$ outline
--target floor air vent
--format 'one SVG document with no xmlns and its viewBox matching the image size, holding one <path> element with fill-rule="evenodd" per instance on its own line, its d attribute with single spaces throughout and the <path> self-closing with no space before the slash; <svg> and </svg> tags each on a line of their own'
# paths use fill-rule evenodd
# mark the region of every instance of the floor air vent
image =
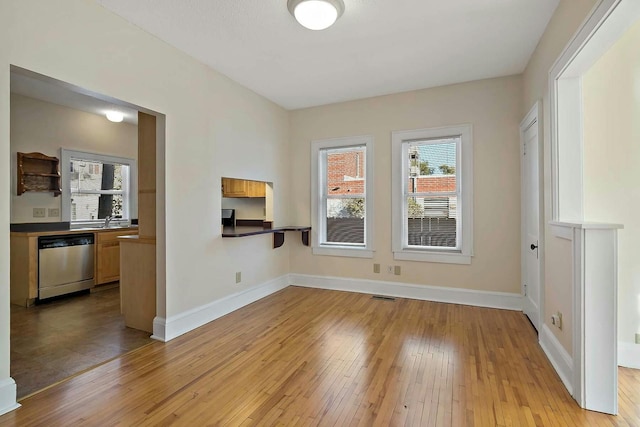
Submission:
<svg viewBox="0 0 640 427">
<path fill-rule="evenodd" d="M 397 300 L 393 297 L 391 297 L 379 295 L 374 295 L 373 294 L 372 299 L 382 300 L 393 301 Z"/>
</svg>

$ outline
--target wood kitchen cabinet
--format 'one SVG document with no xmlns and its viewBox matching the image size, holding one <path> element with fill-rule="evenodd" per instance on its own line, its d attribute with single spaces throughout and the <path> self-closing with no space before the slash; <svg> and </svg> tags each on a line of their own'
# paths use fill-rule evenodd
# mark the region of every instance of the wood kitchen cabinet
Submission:
<svg viewBox="0 0 640 427">
<path fill-rule="evenodd" d="M 117 231 L 109 231 L 97 233 L 96 246 L 96 267 L 95 284 L 98 285 L 118 281 L 120 277 L 120 243 L 117 236 L 134 235 L 138 234 L 138 230 L 121 230 Z"/>
<path fill-rule="evenodd" d="M 222 178 L 222 189 L 223 197 L 235 198 L 266 197 L 265 182 L 228 178 Z"/>
<path fill-rule="evenodd" d="M 10 235 L 10 300 L 12 304 L 28 307 L 33 304 L 38 295 L 38 237 L 24 233 L 12 233 Z"/>
<path fill-rule="evenodd" d="M 38 298 L 38 240 L 40 236 L 70 235 L 80 233 L 86 234 L 87 230 L 62 230 L 58 231 L 32 232 L 10 232 L 10 300 L 12 304 L 28 307 Z M 107 230 L 97 229 L 93 232 L 95 236 L 94 250 L 95 262 L 94 281 L 96 285 L 103 284 L 119 280 L 120 276 L 120 250 L 118 236 L 129 236 L 138 234 L 138 229 L 119 229 Z"/>
</svg>

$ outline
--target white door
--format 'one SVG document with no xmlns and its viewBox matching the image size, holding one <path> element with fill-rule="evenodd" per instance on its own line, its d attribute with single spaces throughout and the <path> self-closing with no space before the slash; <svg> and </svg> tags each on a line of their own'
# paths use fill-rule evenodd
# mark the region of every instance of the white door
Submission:
<svg viewBox="0 0 640 427">
<path fill-rule="evenodd" d="M 522 180 L 522 289 L 524 297 L 523 302 L 523 311 L 528 316 L 534 327 L 538 330 L 540 313 L 540 236 L 539 175 L 539 147 L 537 114 L 532 118 L 528 115 L 529 120 L 524 121 L 521 128 Z"/>
</svg>

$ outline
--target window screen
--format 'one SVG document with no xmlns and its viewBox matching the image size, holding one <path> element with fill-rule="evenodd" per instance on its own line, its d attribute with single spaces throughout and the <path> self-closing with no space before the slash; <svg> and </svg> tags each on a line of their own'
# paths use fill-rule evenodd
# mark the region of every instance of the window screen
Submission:
<svg viewBox="0 0 640 427">
<path fill-rule="evenodd" d="M 459 231 L 458 212 L 459 188 L 457 176 L 457 160 L 461 137 L 450 137 L 438 139 L 406 142 L 402 145 L 406 157 L 404 203 L 406 234 L 406 246 L 452 249 L 458 248 L 458 235 Z"/>
</svg>

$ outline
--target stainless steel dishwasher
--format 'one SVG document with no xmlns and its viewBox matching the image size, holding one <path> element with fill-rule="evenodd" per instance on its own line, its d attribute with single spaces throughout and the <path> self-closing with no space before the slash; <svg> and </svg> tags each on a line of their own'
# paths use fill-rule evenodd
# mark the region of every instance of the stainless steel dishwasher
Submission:
<svg viewBox="0 0 640 427">
<path fill-rule="evenodd" d="M 73 234 L 72 235 L 50 236 L 39 237 L 39 265 L 38 296 L 40 300 L 91 288 L 94 284 L 94 234 Z"/>
</svg>

